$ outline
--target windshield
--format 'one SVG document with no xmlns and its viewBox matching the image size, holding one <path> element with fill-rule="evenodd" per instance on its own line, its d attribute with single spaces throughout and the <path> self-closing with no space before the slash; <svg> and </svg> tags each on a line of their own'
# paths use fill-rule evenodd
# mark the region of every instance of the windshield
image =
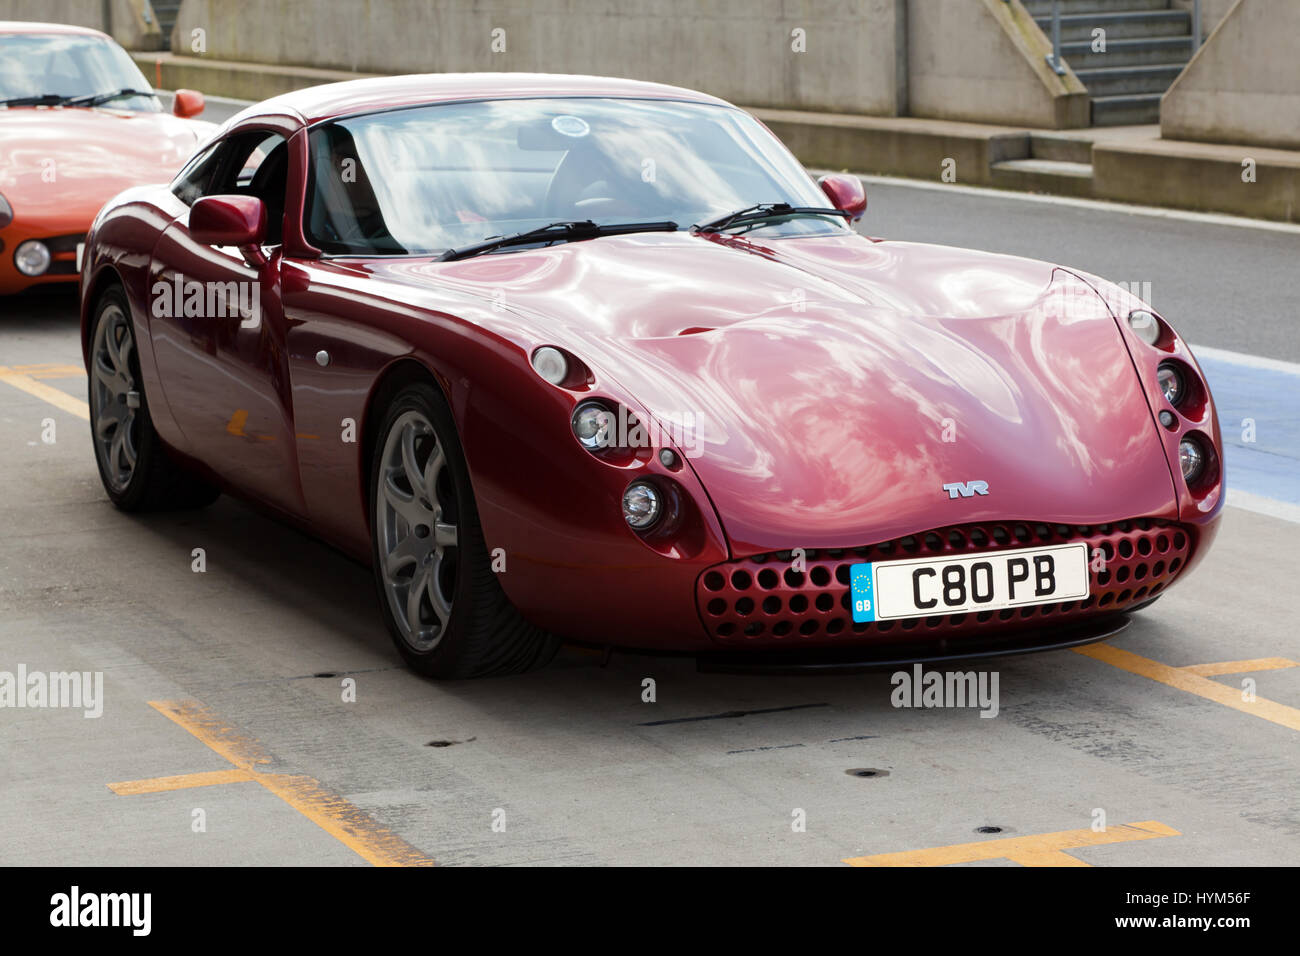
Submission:
<svg viewBox="0 0 1300 956">
<path fill-rule="evenodd" d="M 432 254 L 497 236 L 510 235 L 558 221 L 587 220 L 606 225 L 668 220 L 686 227 L 762 201 L 826 207 L 826 197 L 801 166 L 763 126 L 743 111 L 715 105 L 656 100 L 570 98 L 502 100 L 427 106 L 354 117 L 322 125 L 311 132 L 312 175 L 304 223 L 308 239 L 328 253 Z M 780 219 L 759 227 L 763 237 L 832 233 L 847 228 L 835 217 Z"/>
<path fill-rule="evenodd" d="M 0 101 L 42 96 L 73 97 L 89 96 L 124 89 L 151 91 L 151 87 L 128 54 L 119 45 L 105 38 L 78 34 L 58 35 L 0 34 Z M 160 104 L 151 96 L 129 96 L 111 100 L 111 108 L 151 112 L 160 112 Z"/>
</svg>

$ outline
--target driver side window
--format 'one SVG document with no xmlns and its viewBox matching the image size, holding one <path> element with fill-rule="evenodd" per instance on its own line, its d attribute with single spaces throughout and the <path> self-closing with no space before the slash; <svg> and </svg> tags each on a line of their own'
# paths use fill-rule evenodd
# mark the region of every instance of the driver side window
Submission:
<svg viewBox="0 0 1300 956">
<path fill-rule="evenodd" d="M 287 190 L 288 146 L 284 137 L 277 133 L 256 130 L 231 137 L 211 147 L 184 171 L 173 188 L 174 195 L 190 206 L 200 197 L 215 195 L 254 195 L 265 203 L 267 214 L 267 245 L 279 245 L 282 240 L 283 217 Z"/>
</svg>

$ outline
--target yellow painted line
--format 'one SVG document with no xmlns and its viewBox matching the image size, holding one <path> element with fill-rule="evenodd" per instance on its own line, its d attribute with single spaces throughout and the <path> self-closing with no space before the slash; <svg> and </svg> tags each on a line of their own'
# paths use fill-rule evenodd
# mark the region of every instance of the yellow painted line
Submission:
<svg viewBox="0 0 1300 956">
<path fill-rule="evenodd" d="M 1263 658 L 1246 660 L 1183 666 L 1180 670 L 1206 677 L 1219 676 L 1278 669 L 1300 666 L 1300 662 L 1282 658 Z"/>
<path fill-rule="evenodd" d="M 1177 831 L 1155 820 L 1109 827 L 1100 833 L 1089 828 L 1050 833 L 990 840 L 917 850 L 850 858 L 841 861 L 849 865 L 867 867 L 940 866 L 996 859 L 1007 859 L 1025 866 L 1090 866 L 1085 862 L 1067 854 L 1064 850 L 1182 835 Z"/>
<path fill-rule="evenodd" d="M 1077 653 L 1088 656 L 1129 672 L 1205 698 L 1250 715 L 1300 732 L 1300 710 L 1256 696 L 1253 702 L 1244 701 L 1240 689 L 1219 683 L 1184 668 L 1172 667 L 1105 644 L 1096 644 L 1072 649 Z"/>
<path fill-rule="evenodd" d="M 248 781 L 253 779 L 252 774 L 242 769 L 223 770 L 135 780 L 108 784 L 109 789 L 120 795 L 129 795 L 162 792 Z"/>
<path fill-rule="evenodd" d="M 85 379 L 87 375 L 86 369 L 79 365 L 51 364 L 37 364 L 12 366 L 11 370 L 37 379 L 50 378 L 78 378 Z"/>
<path fill-rule="evenodd" d="M 262 772 L 261 768 L 272 760 L 256 739 L 245 734 L 195 700 L 176 701 L 151 701 L 149 705 L 184 729 L 210 749 L 230 762 L 243 776 L 238 778 L 256 782 L 372 864 L 378 866 L 432 866 L 434 861 L 379 823 L 358 807 L 309 776 Z"/>
<path fill-rule="evenodd" d="M 85 420 L 89 421 L 89 412 L 87 403 L 77 399 L 60 390 L 44 384 L 29 375 L 0 365 L 0 380 L 58 408 Z"/>
</svg>

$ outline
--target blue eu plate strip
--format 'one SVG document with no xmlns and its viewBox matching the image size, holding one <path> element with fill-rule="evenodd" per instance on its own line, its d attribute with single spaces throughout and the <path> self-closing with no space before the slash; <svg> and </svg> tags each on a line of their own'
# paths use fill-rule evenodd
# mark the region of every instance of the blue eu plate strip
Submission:
<svg viewBox="0 0 1300 956">
<path fill-rule="evenodd" d="M 859 623 L 876 621 L 873 582 L 873 565 L 869 563 L 851 565 L 850 572 L 851 602 L 853 621 Z"/>
</svg>

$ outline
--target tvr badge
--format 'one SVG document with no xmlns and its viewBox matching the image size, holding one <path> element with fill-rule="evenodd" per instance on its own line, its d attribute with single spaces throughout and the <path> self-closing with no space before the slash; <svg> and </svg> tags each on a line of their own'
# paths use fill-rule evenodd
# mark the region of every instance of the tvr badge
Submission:
<svg viewBox="0 0 1300 956">
<path fill-rule="evenodd" d="M 947 492 L 950 500 L 960 498 L 971 497 L 975 495 L 989 495 L 988 483 L 984 481 L 971 481 L 967 482 L 958 482 L 946 483 L 941 486 Z"/>
</svg>

